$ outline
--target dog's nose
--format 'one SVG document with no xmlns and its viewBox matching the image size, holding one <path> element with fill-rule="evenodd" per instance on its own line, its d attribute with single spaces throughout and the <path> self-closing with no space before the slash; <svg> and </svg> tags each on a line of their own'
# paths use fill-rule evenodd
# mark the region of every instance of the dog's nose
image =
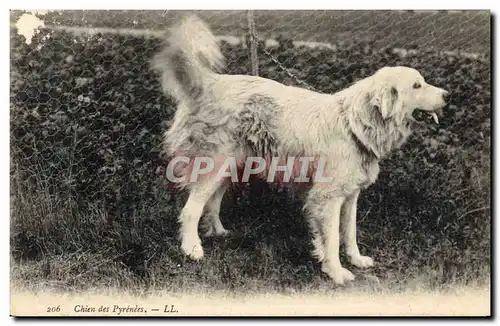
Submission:
<svg viewBox="0 0 500 326">
<path fill-rule="evenodd" d="M 444 102 L 448 103 L 450 99 L 451 95 L 450 97 L 451 94 L 449 93 L 451 92 L 445 91 L 443 93 L 443 98 Z"/>
</svg>

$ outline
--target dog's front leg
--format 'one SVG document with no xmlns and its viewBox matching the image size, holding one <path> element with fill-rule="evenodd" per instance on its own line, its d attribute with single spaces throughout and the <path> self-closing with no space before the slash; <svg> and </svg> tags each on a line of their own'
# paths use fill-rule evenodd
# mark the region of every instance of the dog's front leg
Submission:
<svg viewBox="0 0 500 326">
<path fill-rule="evenodd" d="M 341 266 L 339 255 L 340 239 L 340 234 L 339 229 L 341 208 L 345 198 L 341 196 L 326 198 L 318 201 L 314 196 L 310 196 L 306 208 L 310 214 L 310 218 L 315 220 L 320 229 L 319 235 L 322 237 L 323 248 L 324 252 L 322 263 L 322 271 L 324 272 L 338 284 L 343 284 L 347 281 L 354 280 L 354 275 L 348 270 Z"/>
<path fill-rule="evenodd" d="M 374 263 L 371 257 L 361 255 L 357 244 L 356 227 L 357 203 L 359 195 L 359 190 L 354 192 L 354 193 L 347 197 L 345 202 L 342 207 L 341 214 L 342 241 L 345 245 L 346 251 L 351 263 L 355 266 L 361 268 L 365 268 L 373 266 Z"/>
</svg>

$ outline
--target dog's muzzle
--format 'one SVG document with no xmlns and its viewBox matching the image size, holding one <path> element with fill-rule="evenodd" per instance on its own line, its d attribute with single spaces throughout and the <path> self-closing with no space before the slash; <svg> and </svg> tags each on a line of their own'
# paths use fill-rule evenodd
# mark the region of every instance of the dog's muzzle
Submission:
<svg viewBox="0 0 500 326">
<path fill-rule="evenodd" d="M 443 116 L 443 108 L 449 104 L 451 98 L 451 94 L 447 91 L 443 91 L 442 95 L 443 105 L 433 110 L 428 110 L 420 109 L 418 108 L 414 110 L 413 118 L 418 121 L 422 121 L 425 120 L 425 115 L 428 117 L 432 118 L 435 123 L 439 125 L 439 116 Z"/>
</svg>

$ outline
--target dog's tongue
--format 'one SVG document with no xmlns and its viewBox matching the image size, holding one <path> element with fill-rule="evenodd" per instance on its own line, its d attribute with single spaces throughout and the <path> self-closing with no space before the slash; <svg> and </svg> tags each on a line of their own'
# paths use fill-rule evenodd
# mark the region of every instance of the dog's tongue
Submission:
<svg viewBox="0 0 500 326">
<path fill-rule="evenodd" d="M 436 124 L 439 124 L 439 120 L 436 112 L 430 112 L 429 114 L 431 115 L 433 119 Z"/>
</svg>

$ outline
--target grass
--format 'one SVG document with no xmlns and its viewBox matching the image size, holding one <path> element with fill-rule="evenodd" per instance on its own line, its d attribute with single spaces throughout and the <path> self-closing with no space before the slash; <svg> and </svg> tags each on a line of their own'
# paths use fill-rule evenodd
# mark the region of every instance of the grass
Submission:
<svg viewBox="0 0 500 326">
<path fill-rule="evenodd" d="M 142 292 L 161 290 L 182 292 L 190 289 L 291 292 L 334 288 L 311 256 L 310 236 L 302 214 L 300 197 L 286 190 L 257 185 L 230 193 L 224 199 L 221 214 L 223 224 L 234 232 L 226 239 L 203 239 L 206 256 L 202 262 L 191 262 L 181 255 L 177 238 L 177 216 L 187 196 L 162 186 L 161 137 L 176 107 L 161 94 L 157 78 L 148 68 L 148 60 L 159 46 L 158 40 L 108 35 L 78 36 L 45 30 L 28 46 L 13 32 L 11 36 L 11 279 L 33 289 L 48 286 L 55 289 L 76 291 L 106 287 Z M 368 41 L 338 42 L 338 50 L 294 48 L 285 38 L 278 47 L 268 50 L 302 79 L 322 92 L 334 92 L 384 65 L 408 65 L 419 69 L 429 82 L 453 91 L 453 100 L 439 127 L 431 125 L 420 126 L 404 147 L 382 162 L 379 180 L 361 195 L 359 205 L 359 238 L 362 253 L 373 256 L 378 266 L 363 272 L 346 264 L 358 277 L 348 288 L 389 289 L 396 291 L 414 287 L 437 289 L 460 285 L 487 284 L 490 273 L 490 67 L 487 61 L 444 56 L 436 50 L 402 57 Z M 248 73 L 250 69 L 246 49 L 223 43 L 229 73 Z M 288 84 L 296 83 L 275 65 L 268 55 L 259 50 L 261 75 Z M 50 31 L 51 39 L 42 38 Z"/>
<path fill-rule="evenodd" d="M 280 208 L 290 205 L 285 195 L 273 200 L 265 200 L 268 207 L 263 207 L 243 196 L 233 195 L 226 198 L 221 215 L 233 233 L 229 238 L 203 239 L 206 255 L 202 262 L 192 262 L 181 255 L 176 237 L 176 216 L 184 198 L 176 198 L 175 204 L 171 204 L 167 213 L 161 204 L 144 207 L 130 220 L 110 223 L 106 211 L 95 208 L 82 208 L 72 197 L 52 196 L 43 185 L 36 190 L 37 196 L 21 196 L 28 191 L 18 184 L 14 189 L 15 196 L 12 202 L 12 281 L 22 283 L 30 289 L 50 288 L 62 291 L 77 291 L 108 288 L 120 288 L 135 293 L 145 293 L 163 290 L 174 293 L 201 290 L 210 291 L 235 290 L 249 292 L 267 291 L 285 293 L 300 291 L 317 291 L 334 287 L 320 271 L 320 267 L 310 255 L 311 246 L 307 227 L 303 220 L 298 202 L 282 216 Z M 463 238 L 463 243 L 448 244 L 448 239 L 434 243 L 425 243 L 425 235 L 417 234 L 425 229 L 422 225 L 395 235 L 375 221 L 366 224 L 367 216 L 373 208 L 366 209 L 365 199 L 361 213 L 360 234 L 362 251 L 375 257 L 378 266 L 367 271 L 356 269 L 344 262 L 357 276 L 357 281 L 347 287 L 353 289 L 401 291 L 411 289 L 441 290 L 459 285 L 483 285 L 489 282 L 489 260 L 486 252 L 480 252 L 489 246 L 488 230 L 484 227 L 474 231 L 480 233 L 479 244 Z M 368 224 L 374 225 L 378 232 L 370 233 Z M 380 245 L 369 245 L 381 238 Z M 452 245 L 465 246 L 464 251 Z M 464 217 L 477 212 L 463 213 Z"/>
</svg>

